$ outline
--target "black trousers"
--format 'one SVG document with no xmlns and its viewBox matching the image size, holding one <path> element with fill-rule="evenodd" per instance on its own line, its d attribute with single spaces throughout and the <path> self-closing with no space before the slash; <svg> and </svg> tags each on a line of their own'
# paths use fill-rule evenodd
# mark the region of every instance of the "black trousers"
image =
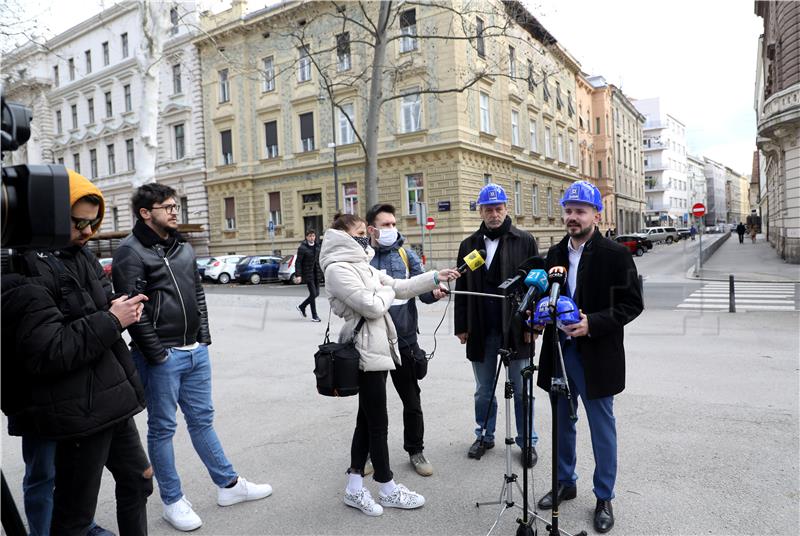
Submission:
<svg viewBox="0 0 800 536">
<path fill-rule="evenodd" d="M 369 372 L 359 371 L 359 406 L 356 424 L 351 445 L 351 462 L 350 467 L 363 475 L 364 468 L 368 454 L 371 459 L 374 467 L 374 478 L 377 482 L 384 483 L 389 482 L 393 477 L 389 462 L 388 443 L 388 421 L 386 391 L 386 383 L 387 373 L 383 371 Z"/>
<path fill-rule="evenodd" d="M 739 243 L 743 243 L 744 237 L 744 233 L 740 233 L 738 234 L 739 238 Z"/>
<path fill-rule="evenodd" d="M 400 351 L 402 362 L 401 366 L 390 372 L 392 382 L 403 404 L 404 443 L 403 447 L 405 451 L 412 455 L 423 451 L 424 423 L 420 396 L 421 392 L 414 368 L 414 352 L 423 352 L 415 342 L 412 346 L 401 348 Z"/>
<path fill-rule="evenodd" d="M 125 421 L 91 436 L 58 442 L 56 450 L 56 469 L 53 517 L 51 527 L 52 536 L 68 535 L 72 536 L 85 535 L 94 517 L 104 467 L 108 468 L 116 482 L 115 492 L 118 529 L 120 536 L 138 536 L 147 534 L 147 522 L 146 503 L 153 490 L 152 473 L 133 418 Z"/>
<path fill-rule="evenodd" d="M 305 310 L 306 306 L 310 305 L 311 309 L 312 317 L 318 317 L 316 307 L 315 300 L 319 295 L 319 286 L 315 280 L 307 280 L 306 283 L 308 288 L 309 294 L 308 298 L 301 303 L 299 307 L 303 310 Z"/>
</svg>

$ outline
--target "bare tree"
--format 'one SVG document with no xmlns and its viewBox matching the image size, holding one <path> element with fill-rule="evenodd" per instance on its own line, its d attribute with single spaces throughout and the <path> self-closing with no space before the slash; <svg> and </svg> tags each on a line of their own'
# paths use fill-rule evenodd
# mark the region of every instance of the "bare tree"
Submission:
<svg viewBox="0 0 800 536">
<path fill-rule="evenodd" d="M 293 40 L 298 48 L 306 52 L 300 61 L 310 61 L 319 77 L 321 87 L 350 125 L 365 154 L 365 183 L 367 206 L 373 206 L 378 201 L 378 143 L 380 127 L 381 108 L 392 101 L 415 95 L 430 95 L 437 99 L 447 94 L 463 93 L 485 78 L 507 77 L 526 81 L 530 85 L 547 84 L 547 78 L 559 71 L 559 67 L 547 54 L 548 48 L 556 42 L 517 1 L 469 0 L 454 2 L 449 0 L 357 2 L 334 1 L 304 3 L 306 10 L 302 24 L 277 30 Z M 392 42 L 401 41 L 401 50 L 419 48 L 438 41 L 459 42 L 474 49 L 482 48 L 485 43 L 499 38 L 506 42 L 517 43 L 520 48 L 531 47 L 538 56 L 539 71 L 509 68 L 509 58 L 503 54 L 487 55 L 480 64 L 460 65 L 444 77 L 435 64 L 421 66 L 412 54 L 402 54 L 398 58 L 386 53 Z M 343 107 L 335 94 L 346 91 L 349 99 L 354 90 L 367 111 L 365 123 L 358 124 Z M 352 47 L 362 51 L 361 58 L 365 60 L 359 69 L 341 69 L 338 60 Z M 398 92 L 398 86 L 411 76 L 424 81 L 419 87 L 410 91 Z M 418 24 L 416 18 L 419 12 L 424 13 L 423 20 L 450 22 L 441 26 L 434 22 Z M 332 39 L 327 30 L 332 26 L 339 29 L 336 39 Z M 527 39 L 533 33 L 537 41 L 532 43 Z M 452 83 L 442 82 L 447 77 Z"/>
</svg>

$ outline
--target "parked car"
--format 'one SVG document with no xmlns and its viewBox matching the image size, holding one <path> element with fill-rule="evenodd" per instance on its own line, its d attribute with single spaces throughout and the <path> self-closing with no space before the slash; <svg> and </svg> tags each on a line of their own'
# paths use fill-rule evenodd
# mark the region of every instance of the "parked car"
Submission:
<svg viewBox="0 0 800 536">
<path fill-rule="evenodd" d="M 691 230 L 688 228 L 678 228 L 677 230 L 680 239 L 690 239 L 691 237 Z"/>
<path fill-rule="evenodd" d="M 227 284 L 233 279 L 236 266 L 238 262 L 244 258 L 244 255 L 228 255 L 224 256 L 213 257 L 207 264 L 205 270 L 204 277 L 222 284 Z"/>
<path fill-rule="evenodd" d="M 295 272 L 295 268 L 296 254 L 292 254 L 283 257 L 280 262 L 280 265 L 278 273 L 278 279 L 284 284 L 296 284 L 292 277 Z"/>
<path fill-rule="evenodd" d="M 268 255 L 245 256 L 236 266 L 234 277 L 238 282 L 243 283 L 248 282 L 255 285 L 259 284 L 263 281 L 277 281 L 281 258 L 276 256 Z"/>
<path fill-rule="evenodd" d="M 679 240 L 679 235 L 675 227 L 648 227 L 641 230 L 639 234 L 641 234 L 645 236 L 655 243 L 656 242 L 665 242 L 669 244 Z"/>
<path fill-rule="evenodd" d="M 211 257 L 197 257 L 196 260 L 197 269 L 202 280 L 205 275 L 205 270 L 208 264 L 211 260 Z"/>
<path fill-rule="evenodd" d="M 618 235 L 613 239 L 617 242 L 622 244 L 628 248 L 631 253 L 637 256 L 642 256 L 647 250 L 652 249 L 652 241 L 646 238 L 641 237 L 637 235 Z M 649 248 L 647 244 L 649 241 Z"/>
<path fill-rule="evenodd" d="M 99 261 L 102 267 L 105 274 L 109 280 L 112 280 L 112 264 L 113 258 L 100 258 Z"/>
</svg>

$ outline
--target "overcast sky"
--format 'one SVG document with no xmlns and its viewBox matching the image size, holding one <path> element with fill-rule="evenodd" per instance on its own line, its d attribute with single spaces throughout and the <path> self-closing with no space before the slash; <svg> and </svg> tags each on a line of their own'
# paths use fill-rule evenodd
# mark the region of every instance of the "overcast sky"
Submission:
<svg viewBox="0 0 800 536">
<path fill-rule="evenodd" d="M 581 64 L 584 71 L 592 75 L 603 75 L 607 81 L 618 86 L 631 98 L 661 97 L 664 109 L 686 125 L 689 151 L 697 156 L 707 156 L 745 174 L 750 174 L 755 141 L 754 84 L 758 37 L 762 30 L 761 18 L 754 16 L 753 0 L 679 0 L 657 1 L 526 0 L 529 9 Z M 53 34 L 62 32 L 114 4 L 115 0 L 21 0 L 30 15 Z M 218 11 L 226 6 L 226 0 L 202 0 L 203 7 Z M 261 8 L 272 0 L 249 1 L 249 10 Z"/>
</svg>

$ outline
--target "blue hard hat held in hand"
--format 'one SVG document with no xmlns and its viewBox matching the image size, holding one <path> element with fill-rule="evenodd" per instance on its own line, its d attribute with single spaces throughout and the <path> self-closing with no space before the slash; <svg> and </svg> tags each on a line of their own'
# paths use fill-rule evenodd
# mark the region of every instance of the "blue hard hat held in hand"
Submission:
<svg viewBox="0 0 800 536">
<path fill-rule="evenodd" d="M 507 197 L 505 191 L 499 184 L 489 183 L 482 188 L 479 194 L 477 202 L 477 206 L 485 205 L 500 204 L 507 203 Z"/>
<path fill-rule="evenodd" d="M 563 326 L 577 323 L 581 320 L 579 308 L 573 300 L 566 296 L 559 296 L 556 306 L 556 325 L 560 330 Z M 537 326 L 542 326 L 553 323 L 549 307 L 549 297 L 542 297 L 536 305 L 533 316 L 533 324 Z"/>
<path fill-rule="evenodd" d="M 573 202 L 589 204 L 595 207 L 598 212 L 601 212 L 603 208 L 602 195 L 597 187 L 587 181 L 576 181 L 565 191 L 560 202 L 563 208 L 567 202 Z"/>
</svg>

